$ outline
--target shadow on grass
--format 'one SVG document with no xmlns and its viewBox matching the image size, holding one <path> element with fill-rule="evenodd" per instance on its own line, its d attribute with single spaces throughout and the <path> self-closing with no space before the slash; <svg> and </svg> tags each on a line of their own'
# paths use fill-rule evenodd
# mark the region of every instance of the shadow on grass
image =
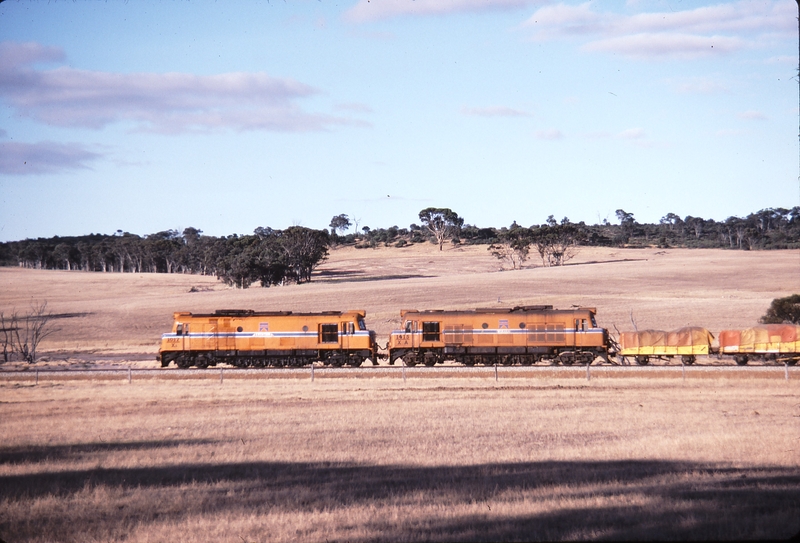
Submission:
<svg viewBox="0 0 800 543">
<path fill-rule="evenodd" d="M 0 447 L 0 466 L 28 463 L 39 463 L 45 461 L 76 460 L 83 456 L 91 454 L 134 450 L 150 450 L 158 448 L 170 448 L 188 445 L 205 445 L 217 442 L 209 440 L 172 440 L 168 441 L 107 442 L 98 442 L 67 445 L 31 446 L 13 447 Z M 0 490 L 0 497 L 4 492 Z"/>
<path fill-rule="evenodd" d="M 314 282 L 325 283 L 338 283 L 361 282 L 367 282 L 393 280 L 400 280 L 418 278 L 435 277 L 434 275 L 414 274 L 398 274 L 376 275 L 365 276 L 360 272 L 348 272 L 324 271 L 318 276 L 313 276 Z"/>
<path fill-rule="evenodd" d="M 88 537 L 107 538 L 120 523 L 138 527 L 166 519 L 174 522 L 210 514 L 289 514 L 339 510 L 346 517 L 348 508 L 374 508 L 358 534 L 325 533 L 330 540 L 522 541 L 584 538 L 639 539 L 706 539 L 787 538 L 800 531 L 800 467 L 731 468 L 688 462 L 651 461 L 548 461 L 449 467 L 273 462 L 211 463 L 146 468 L 96 469 L 0 476 L 0 503 L 26 502 L 44 498 L 80 501 L 78 495 L 96 488 L 117 489 L 120 497 L 136 492 L 144 497 L 136 503 L 111 504 L 109 510 L 80 507 L 68 522 L 38 512 L 12 521 L 0 513 L 0 537 L 20 542 L 32 537 L 31 528 L 57 523 L 49 529 L 63 541 L 77 541 Z M 458 511 L 458 515 L 431 515 L 409 521 L 397 518 L 395 511 L 423 510 L 432 505 Z M 46 457 L 53 451 L 33 452 L 33 456 Z M 192 498 L 174 506 L 187 492 Z"/>
</svg>

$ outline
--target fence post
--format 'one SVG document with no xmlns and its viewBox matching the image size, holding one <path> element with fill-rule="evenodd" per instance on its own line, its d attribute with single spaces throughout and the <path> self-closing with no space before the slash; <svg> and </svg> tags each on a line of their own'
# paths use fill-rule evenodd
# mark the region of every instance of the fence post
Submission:
<svg viewBox="0 0 800 543">
<path fill-rule="evenodd" d="M 311 364 L 311 382 L 314 382 L 315 377 L 314 372 L 315 371 L 314 369 L 315 367 L 313 361 Z"/>
<path fill-rule="evenodd" d="M 40 370 L 36 369 L 36 374 L 35 372 L 36 377 L 35 384 L 38 385 L 39 379 L 39 371 Z"/>
<path fill-rule="evenodd" d="M 497 383 L 498 379 L 498 365 L 496 364 L 494 365 L 495 375 L 495 380 Z"/>
<path fill-rule="evenodd" d="M 684 362 L 683 357 L 681 357 L 682 373 L 682 379 L 684 383 L 686 378 L 685 370 L 685 366 Z"/>
<path fill-rule="evenodd" d="M 402 363 L 402 375 L 404 383 L 406 382 L 406 366 L 404 360 Z"/>
<path fill-rule="evenodd" d="M 785 363 L 785 380 L 788 381 L 789 381 L 789 377 L 788 362 L 787 360 Z"/>
<path fill-rule="evenodd" d="M 223 383 L 223 368 L 220 368 L 220 385 L 224 384 Z"/>
<path fill-rule="evenodd" d="M 128 384 L 131 384 L 132 378 L 132 372 L 130 366 L 128 369 Z"/>
<path fill-rule="evenodd" d="M 586 367 L 586 377 L 587 381 L 590 381 L 591 379 L 590 371 L 591 361 Z"/>
</svg>

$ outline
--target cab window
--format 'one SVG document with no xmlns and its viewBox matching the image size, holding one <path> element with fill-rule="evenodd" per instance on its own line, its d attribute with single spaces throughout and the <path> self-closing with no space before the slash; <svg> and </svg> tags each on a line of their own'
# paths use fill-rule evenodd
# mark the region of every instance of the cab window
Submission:
<svg viewBox="0 0 800 543">
<path fill-rule="evenodd" d="M 364 331 L 366 330 L 366 326 L 364 320 L 360 318 L 359 318 L 357 322 L 359 331 Z"/>
</svg>

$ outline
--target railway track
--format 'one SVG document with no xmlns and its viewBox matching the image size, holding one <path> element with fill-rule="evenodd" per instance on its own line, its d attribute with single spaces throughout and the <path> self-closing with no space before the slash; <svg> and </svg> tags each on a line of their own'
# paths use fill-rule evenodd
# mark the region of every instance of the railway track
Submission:
<svg viewBox="0 0 800 543">
<path fill-rule="evenodd" d="M 425 367 L 373 366 L 354 368 L 331 368 L 325 367 L 246 369 L 232 368 L 184 369 L 172 368 L 150 369 L 121 368 L 0 370 L 0 382 L 12 383 L 40 383 L 56 381 L 89 380 L 120 381 L 167 380 L 202 380 L 223 382 L 227 380 L 280 379 L 310 380 L 323 379 L 354 379 L 377 378 L 410 380 L 414 379 L 447 378 L 480 378 L 498 381 L 505 379 L 624 379 L 640 378 L 653 379 L 775 379 L 793 380 L 800 379 L 800 368 L 778 365 L 729 366 L 696 364 L 692 366 L 670 365 L 640 366 L 599 365 L 595 366 L 544 366 L 532 367 L 510 366 L 469 367 L 461 366 Z"/>
</svg>

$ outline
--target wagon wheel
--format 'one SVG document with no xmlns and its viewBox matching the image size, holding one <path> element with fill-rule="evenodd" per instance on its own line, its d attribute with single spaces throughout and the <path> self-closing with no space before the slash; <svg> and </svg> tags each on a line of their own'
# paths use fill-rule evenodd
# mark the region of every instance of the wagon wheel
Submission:
<svg viewBox="0 0 800 543">
<path fill-rule="evenodd" d="M 636 356 L 635 359 L 636 363 L 641 366 L 644 366 L 649 364 L 649 357 L 647 356 Z"/>
</svg>

